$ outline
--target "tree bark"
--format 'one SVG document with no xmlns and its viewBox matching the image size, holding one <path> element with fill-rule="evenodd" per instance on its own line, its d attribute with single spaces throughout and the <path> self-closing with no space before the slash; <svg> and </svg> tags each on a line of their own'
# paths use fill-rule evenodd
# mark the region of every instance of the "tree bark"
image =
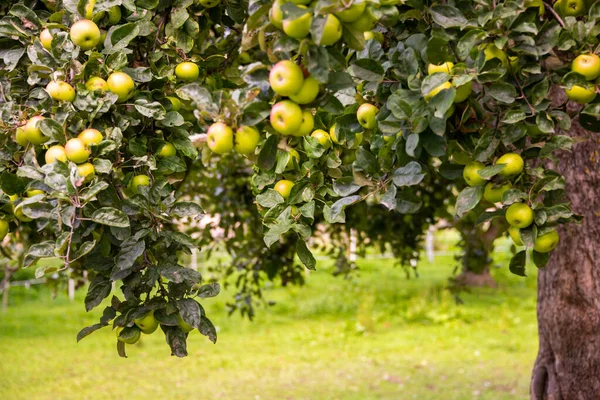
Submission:
<svg viewBox="0 0 600 400">
<path fill-rule="evenodd" d="M 537 310 L 539 329 L 539 352 L 533 369 L 530 398 L 534 400 L 600 400 L 600 263 L 595 259 L 600 252 L 600 134 L 585 131 L 575 122 L 569 134 L 577 140 L 586 139 L 574 145 L 572 152 L 559 153 L 557 168 L 565 177 L 573 210 L 584 216 L 582 226 L 570 225 L 559 228 L 560 244 L 552 254 L 548 265 L 539 271 L 538 282 L 538 301 Z"/>
</svg>

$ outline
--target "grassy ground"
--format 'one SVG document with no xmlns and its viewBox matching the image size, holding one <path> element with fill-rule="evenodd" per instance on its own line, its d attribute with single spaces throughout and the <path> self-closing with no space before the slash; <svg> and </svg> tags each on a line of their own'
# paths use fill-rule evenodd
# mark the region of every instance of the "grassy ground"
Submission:
<svg viewBox="0 0 600 400">
<path fill-rule="evenodd" d="M 171 358 L 162 333 L 144 337 L 139 345 L 128 346 L 128 360 L 117 357 L 113 333 L 107 327 L 76 344 L 75 335 L 81 327 L 96 322 L 101 311 L 84 312 L 82 299 L 70 304 L 63 294 L 52 302 L 44 290 L 34 299 L 25 300 L 19 288 L 14 289 L 9 313 L 0 314 L 0 399 L 184 399 L 399 399 L 527 399 L 530 372 L 537 349 L 535 314 L 535 271 L 526 279 L 506 275 L 508 260 L 501 256 L 502 269 L 493 271 L 501 285 L 496 289 L 481 289 L 462 295 L 465 305 L 457 305 L 444 287 L 453 267 L 452 257 L 437 257 L 434 264 L 422 263 L 420 267 L 421 278 L 407 280 L 403 271 L 388 260 L 362 260 L 360 273 L 350 280 L 331 277 L 325 264 L 309 275 L 305 288 L 273 289 L 266 294 L 278 304 L 259 311 L 254 323 L 235 316 L 226 317 L 227 293 L 206 302 L 207 310 L 220 331 L 216 346 L 197 333 L 192 336 L 188 346 L 190 356 L 184 359 Z"/>
</svg>

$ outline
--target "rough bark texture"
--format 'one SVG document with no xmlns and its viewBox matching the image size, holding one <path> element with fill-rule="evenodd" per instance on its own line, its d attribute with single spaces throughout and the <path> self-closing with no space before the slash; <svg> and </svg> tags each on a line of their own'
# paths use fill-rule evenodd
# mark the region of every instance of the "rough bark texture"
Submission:
<svg viewBox="0 0 600 400">
<path fill-rule="evenodd" d="M 560 229 L 560 244 L 552 254 L 549 264 L 539 272 L 538 293 L 539 353 L 533 370 L 531 388 L 531 400 L 600 400 L 600 262 L 596 259 L 600 253 L 600 134 L 585 131 L 576 123 L 569 134 L 578 139 L 589 139 L 575 145 L 571 153 L 560 154 L 557 168 L 566 178 L 570 198 L 574 211 L 584 216 L 582 226 L 570 225 Z"/>
</svg>

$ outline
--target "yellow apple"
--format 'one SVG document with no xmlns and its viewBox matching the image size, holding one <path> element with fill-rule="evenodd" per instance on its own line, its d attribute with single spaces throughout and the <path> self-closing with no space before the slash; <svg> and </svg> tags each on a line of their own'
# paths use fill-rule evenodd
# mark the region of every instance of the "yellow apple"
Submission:
<svg viewBox="0 0 600 400">
<path fill-rule="evenodd" d="M 54 145 L 47 150 L 45 154 L 45 160 L 46 164 L 50 164 L 56 161 L 57 160 L 63 162 L 67 162 L 67 158 L 66 154 L 65 149 L 62 145 Z"/>
<path fill-rule="evenodd" d="M 373 105 L 368 103 L 364 103 L 358 108 L 357 113 L 357 118 L 360 125 L 367 129 L 372 129 L 377 126 L 376 117 L 379 111 L 377 107 Z"/>
<path fill-rule="evenodd" d="M 257 147 L 260 140 L 260 135 L 257 129 L 253 127 L 249 126 L 242 126 L 237 129 L 235 136 L 234 149 L 237 153 L 245 155 L 253 153 Z"/>
<path fill-rule="evenodd" d="M 25 147 L 29 144 L 29 142 L 26 137 L 24 129 L 20 127 L 18 127 L 15 132 L 15 142 L 19 144 L 20 146 Z"/>
<path fill-rule="evenodd" d="M 287 19 L 283 20 L 283 30 L 286 34 L 292 38 L 301 39 L 305 37 L 309 34 L 312 20 L 312 16 L 311 12 L 309 12 L 295 19 Z M 298 5 L 297 7 L 306 9 L 307 7 L 303 5 Z"/>
<path fill-rule="evenodd" d="M 346 4 L 341 4 L 344 8 L 340 11 L 334 13 L 340 21 L 347 22 L 353 22 L 357 20 L 364 12 L 367 4 L 366 1 L 353 1 L 350 6 L 346 6 Z"/>
<path fill-rule="evenodd" d="M 92 77 L 86 81 L 85 86 L 87 90 L 92 91 L 100 90 L 101 91 L 105 91 L 109 89 L 106 81 L 100 77 L 94 76 L 96 77 Z"/>
<path fill-rule="evenodd" d="M 434 73 L 441 72 L 443 72 L 449 74 L 454 66 L 454 63 L 449 61 L 439 65 L 431 64 L 428 65 L 428 74 L 430 75 Z"/>
<path fill-rule="evenodd" d="M 329 133 L 323 130 L 319 129 L 317 129 L 311 133 L 311 137 L 312 137 L 316 138 L 321 145 L 326 149 L 330 148 L 332 143 L 331 140 Z"/>
<path fill-rule="evenodd" d="M 123 72 L 114 72 L 108 77 L 107 82 L 108 88 L 111 92 L 116 94 L 118 97 L 118 102 L 123 102 L 129 99 L 133 94 L 135 87 L 134 81 L 132 79 L 129 75 Z"/>
<path fill-rule="evenodd" d="M 559 242 L 559 235 L 557 231 L 553 230 L 537 237 L 534 243 L 534 250 L 540 253 L 546 253 L 551 251 L 555 249 Z"/>
<path fill-rule="evenodd" d="M 499 185 L 490 182 L 486 184 L 483 197 L 488 201 L 492 203 L 496 203 L 501 201 L 504 193 L 511 188 L 511 184 L 509 182 Z"/>
<path fill-rule="evenodd" d="M 297 150 L 293 149 L 290 149 L 289 152 L 290 157 L 289 158 L 288 162 L 287 162 L 285 170 L 290 170 L 294 168 L 296 162 L 299 166 L 300 162 L 300 156 Z M 296 160 L 295 162 L 293 161 Z"/>
<path fill-rule="evenodd" d="M 79 133 L 78 138 L 82 140 L 86 147 L 97 145 L 103 140 L 103 136 L 101 132 L 93 128 L 89 128 Z"/>
<path fill-rule="evenodd" d="M 568 99 L 577 103 L 582 104 L 587 104 L 596 98 L 596 87 L 592 85 L 588 87 L 584 87 L 576 85 L 573 85 L 571 89 L 565 89 Z"/>
<path fill-rule="evenodd" d="M 75 91 L 71 85 L 66 82 L 60 80 L 58 81 L 50 81 L 46 87 L 46 90 L 54 100 L 71 102 L 75 99 L 76 95 Z"/>
<path fill-rule="evenodd" d="M 6 220 L 2 219 L 0 219 L 0 241 L 1 241 L 6 237 L 9 232 L 9 224 Z"/>
<path fill-rule="evenodd" d="M 183 81 L 190 82 L 194 81 L 198 78 L 200 73 L 199 68 L 195 63 L 189 62 L 182 62 L 176 66 L 175 70 L 175 74 L 177 78 Z"/>
<path fill-rule="evenodd" d="M 575 58 L 572 63 L 571 70 L 580 74 L 584 76 L 588 80 L 594 80 L 600 76 L 600 58 L 595 54 L 582 54 Z"/>
<path fill-rule="evenodd" d="M 81 139 L 77 138 L 72 138 L 67 141 L 65 145 L 65 152 L 68 159 L 76 164 L 80 164 L 86 162 L 90 156 L 90 152 L 87 148 L 85 144 Z"/>
<path fill-rule="evenodd" d="M 302 90 L 304 82 L 303 72 L 297 64 L 289 60 L 284 60 L 278 62 L 271 70 L 269 74 L 269 83 L 274 92 L 283 96 L 289 96 L 297 94 Z"/>
<path fill-rule="evenodd" d="M 311 76 L 307 77 L 309 78 L 304 79 L 301 88 L 294 94 L 289 95 L 290 100 L 291 100 L 298 104 L 307 104 L 313 102 L 317 97 L 319 93 L 320 85 L 316 79 Z"/>
<path fill-rule="evenodd" d="M 508 227 L 508 232 L 513 241 L 516 246 L 524 246 L 524 244 L 520 236 L 520 229 L 516 227 L 512 226 Z"/>
<path fill-rule="evenodd" d="M 301 137 L 309 135 L 312 131 L 314 127 L 314 119 L 312 113 L 308 110 L 304 110 L 302 113 L 302 122 L 298 130 L 292 134 L 295 136 Z"/>
<path fill-rule="evenodd" d="M 514 153 L 507 153 L 497 159 L 496 164 L 505 164 L 505 168 L 499 172 L 499 175 L 504 176 L 510 176 L 519 174 L 523 171 L 524 165 L 524 161 L 522 157 L 518 154 Z"/>
<path fill-rule="evenodd" d="M 24 134 L 25 139 L 29 142 L 35 145 L 39 145 L 47 142 L 50 138 L 43 135 L 39 127 L 39 123 L 45 118 L 42 116 L 35 116 L 28 120 L 28 121 L 23 128 Z"/>
<path fill-rule="evenodd" d="M 92 163 L 86 162 L 88 163 L 81 164 L 77 166 L 78 173 L 80 177 L 84 178 L 84 182 L 89 182 L 95 175 L 95 169 Z"/>
<path fill-rule="evenodd" d="M 277 192 L 285 199 L 288 199 L 289 197 L 294 184 L 292 181 L 286 180 L 280 180 L 275 184 L 274 189 Z"/>
<path fill-rule="evenodd" d="M 231 128 L 222 122 L 216 122 L 210 126 L 207 132 L 207 143 L 209 148 L 214 152 L 218 154 L 224 154 L 229 152 L 233 149 L 234 143 L 233 136 L 233 132 Z"/>
<path fill-rule="evenodd" d="M 162 158 L 171 157 L 176 155 L 176 149 L 175 147 L 172 143 L 166 142 L 160 149 L 158 153 L 158 157 Z"/>
<path fill-rule="evenodd" d="M 72 42 L 79 47 L 84 50 L 88 50 L 94 48 L 100 41 L 101 33 L 97 25 L 92 21 L 88 19 L 83 19 L 76 22 L 71 26 L 70 33 L 70 37 Z"/>
<path fill-rule="evenodd" d="M 271 124 L 276 131 L 284 135 L 293 135 L 297 133 L 303 122 L 303 113 L 300 107 L 295 103 L 289 100 L 284 100 L 273 105 L 270 114 L 270 120 Z"/>
<path fill-rule="evenodd" d="M 525 228 L 532 224 L 534 217 L 534 213 L 532 209 L 526 204 L 522 203 L 514 203 L 507 208 L 506 215 L 506 219 L 509 223 L 512 226 L 520 229 Z"/>
<path fill-rule="evenodd" d="M 141 186 L 149 186 L 150 184 L 150 178 L 146 175 L 140 174 L 142 175 L 137 175 L 133 177 L 128 186 L 131 192 L 135 193 L 136 194 L 140 193 L 139 188 Z"/>
<path fill-rule="evenodd" d="M 340 22 L 337 17 L 332 14 L 327 14 L 326 21 L 324 27 L 322 36 L 318 44 L 322 46 L 329 46 L 334 44 L 340 40 L 342 36 L 342 26 Z"/>
<path fill-rule="evenodd" d="M 487 180 L 479 175 L 479 171 L 486 166 L 480 162 L 472 161 L 466 165 L 463 171 L 463 176 L 465 180 L 469 186 L 480 186 L 485 184 Z"/>
<path fill-rule="evenodd" d="M 52 35 L 49 29 L 44 29 L 41 33 L 39 37 L 40 41 L 42 45 L 46 50 L 51 51 L 52 49 Z"/>
<path fill-rule="evenodd" d="M 425 101 L 428 102 L 433 98 L 439 93 L 444 90 L 450 89 L 453 85 L 448 81 L 441 84 L 435 88 L 430 91 L 429 93 L 424 96 Z"/>
</svg>

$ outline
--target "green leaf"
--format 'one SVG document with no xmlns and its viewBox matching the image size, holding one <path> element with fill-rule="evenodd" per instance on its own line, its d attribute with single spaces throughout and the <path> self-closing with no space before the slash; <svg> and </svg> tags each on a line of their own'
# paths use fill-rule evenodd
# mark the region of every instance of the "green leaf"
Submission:
<svg viewBox="0 0 600 400">
<path fill-rule="evenodd" d="M 203 313 L 201 311 L 199 304 L 195 300 L 188 298 L 177 301 L 178 310 L 183 320 L 193 327 L 197 329 L 200 325 L 200 321 Z"/>
<path fill-rule="evenodd" d="M 459 194 L 456 201 L 456 211 L 458 216 L 461 217 L 467 212 L 473 209 L 480 201 L 483 195 L 483 186 L 477 186 L 475 187 L 468 187 L 462 190 Z"/>
<path fill-rule="evenodd" d="M 121 211 L 114 208 L 108 207 L 104 207 L 95 211 L 91 216 L 91 220 L 99 224 L 121 228 L 126 228 L 130 226 L 129 219 L 125 213 Z"/>
<path fill-rule="evenodd" d="M 220 284 L 215 282 L 215 283 L 206 284 L 200 287 L 197 291 L 197 297 L 202 298 L 211 298 L 217 296 L 220 292 Z"/>
<path fill-rule="evenodd" d="M 339 218 L 343 216 L 343 212 L 346 207 L 360 201 L 362 197 L 358 195 L 353 195 L 355 196 L 344 197 L 338 200 L 332 204 L 331 209 L 331 213 L 330 220 L 335 221 Z"/>
<path fill-rule="evenodd" d="M 259 154 L 257 164 L 259 168 L 265 171 L 271 170 L 275 165 L 277 153 L 278 137 L 277 135 L 272 135 L 267 139 L 262 148 Z"/>
<path fill-rule="evenodd" d="M 517 94 L 515 86 L 505 82 L 496 82 L 491 85 L 487 90 L 487 92 L 490 96 L 499 101 L 507 104 L 511 104 L 516 100 Z"/>
<path fill-rule="evenodd" d="M 522 250 L 516 254 L 510 261 L 509 268 L 510 272 L 516 275 L 526 277 L 525 269 L 526 257 L 526 251 Z"/>
<path fill-rule="evenodd" d="M 180 217 L 197 217 L 203 215 L 204 213 L 202 209 L 198 204 L 191 202 L 176 202 L 170 209 L 169 214 L 171 214 Z"/>
<path fill-rule="evenodd" d="M 411 161 L 403 167 L 398 168 L 393 172 L 392 179 L 395 185 L 399 187 L 406 186 L 412 186 L 420 183 L 424 179 L 425 175 L 420 164 L 415 161 Z"/>
<path fill-rule="evenodd" d="M 51 241 L 44 241 L 46 242 L 36 243 L 31 245 L 28 250 L 25 256 L 23 263 L 23 268 L 26 268 L 36 262 L 41 258 L 48 258 L 55 257 L 54 251 L 55 247 L 55 243 Z"/>
<path fill-rule="evenodd" d="M 97 306 L 109 295 L 111 291 L 112 283 L 108 278 L 101 275 L 96 275 L 91 281 L 88 290 L 87 294 L 84 301 L 86 310 L 88 312 Z"/>
<path fill-rule="evenodd" d="M 374 60 L 366 58 L 362 58 L 357 60 L 352 63 L 349 70 L 352 76 L 358 79 L 373 82 L 380 82 L 383 78 L 384 72 L 383 68 L 379 63 Z"/>
<path fill-rule="evenodd" d="M 467 24 L 467 20 L 460 10 L 450 5 L 434 5 L 429 8 L 429 13 L 432 17 L 433 21 L 444 28 L 452 28 L 461 27 L 466 24 Z"/>
<path fill-rule="evenodd" d="M 311 252 L 308 248 L 306 242 L 300 239 L 296 243 L 296 252 L 300 260 L 306 267 L 311 270 L 315 270 L 316 260 Z"/>
<path fill-rule="evenodd" d="M 136 99 L 134 105 L 135 109 L 141 114 L 146 117 L 151 118 L 156 120 L 160 120 L 164 119 L 166 115 L 166 111 L 162 104 L 156 101 L 150 102 L 145 99 Z"/>
</svg>

